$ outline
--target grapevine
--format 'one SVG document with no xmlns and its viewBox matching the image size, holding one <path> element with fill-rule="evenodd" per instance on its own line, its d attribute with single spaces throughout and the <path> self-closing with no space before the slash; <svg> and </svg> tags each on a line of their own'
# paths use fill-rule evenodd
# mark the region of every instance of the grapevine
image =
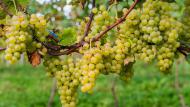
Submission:
<svg viewBox="0 0 190 107">
<path fill-rule="evenodd" d="M 37 55 L 40 61 L 42 59 L 48 76 L 56 78 L 57 82 L 57 87 L 61 102 L 64 107 L 73 107 L 77 106 L 77 90 L 79 89 L 84 93 L 91 93 L 96 84 L 97 77 L 101 74 L 109 75 L 110 74 L 115 74 L 125 81 L 129 81 L 132 77 L 134 73 L 133 70 L 133 66 L 136 61 L 141 60 L 147 64 L 155 62 L 161 72 L 166 73 L 170 72 L 175 59 L 179 56 L 179 52 L 187 57 L 190 51 L 189 43 L 190 37 L 190 12 L 189 14 L 190 4 L 188 0 L 185 2 L 186 6 L 180 19 L 172 14 L 176 11 L 180 11 L 180 7 L 174 2 L 170 2 L 158 0 L 145 0 L 144 2 L 140 2 L 140 0 L 134 0 L 133 4 L 128 8 L 123 8 L 122 15 L 120 18 L 112 14 L 106 7 L 102 5 L 98 7 L 96 5 L 95 0 L 92 0 L 92 7 L 90 15 L 83 20 L 79 22 L 80 24 L 74 27 L 69 28 L 62 33 L 75 34 L 77 35 L 75 43 L 66 46 L 61 44 L 59 38 L 56 34 L 50 34 L 48 29 L 49 23 L 44 16 L 40 16 L 36 14 L 28 14 L 21 11 L 13 15 L 7 12 L 6 23 L 0 26 L 0 37 L 6 44 L 6 48 L 0 48 L 0 51 L 5 51 L 4 56 L 6 60 L 12 64 L 16 63 L 20 58 L 21 54 L 27 53 L 30 62 L 34 62 L 31 56 Z M 84 0 L 80 1 L 76 0 L 71 3 L 75 4 L 80 3 L 83 7 L 87 1 Z"/>
</svg>

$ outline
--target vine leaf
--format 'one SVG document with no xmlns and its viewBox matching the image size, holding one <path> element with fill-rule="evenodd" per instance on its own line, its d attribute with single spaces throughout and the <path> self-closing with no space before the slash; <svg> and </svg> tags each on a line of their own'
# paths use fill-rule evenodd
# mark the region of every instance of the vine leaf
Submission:
<svg viewBox="0 0 190 107">
<path fill-rule="evenodd" d="M 17 0 L 18 4 L 22 6 L 23 7 L 25 7 L 29 4 L 30 0 Z"/>
<path fill-rule="evenodd" d="M 184 4 L 185 0 L 175 0 L 178 5 L 183 6 L 184 6 Z"/>
<path fill-rule="evenodd" d="M 38 66 L 41 62 L 41 55 L 36 51 L 32 53 L 30 53 L 28 54 L 29 58 L 29 61 L 32 65 L 34 67 Z"/>
<path fill-rule="evenodd" d="M 15 14 L 15 10 L 13 1 L 11 0 L 0 0 L 0 19 L 2 19 L 6 17 L 7 13 L 10 15 L 11 13 L 11 15 L 14 14 Z M 31 0 L 16 0 L 17 8 L 19 8 L 19 10 L 23 10 L 26 9 L 26 8 L 28 5 L 30 1 Z"/>
<path fill-rule="evenodd" d="M 60 44 L 66 46 L 74 44 L 76 40 L 76 30 L 73 28 L 68 28 L 64 29 L 62 33 L 59 34 L 59 37 L 61 37 Z"/>
</svg>

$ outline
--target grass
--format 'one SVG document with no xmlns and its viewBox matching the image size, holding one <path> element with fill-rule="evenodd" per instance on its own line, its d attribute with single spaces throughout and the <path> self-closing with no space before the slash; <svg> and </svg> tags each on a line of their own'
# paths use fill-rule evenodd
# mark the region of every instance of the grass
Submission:
<svg viewBox="0 0 190 107">
<path fill-rule="evenodd" d="M 116 90 L 117 96 L 119 100 L 119 106 L 122 107 L 181 107 L 180 102 L 174 86 L 174 82 L 175 78 L 174 73 L 168 75 L 164 75 L 157 70 L 153 65 L 145 65 L 141 63 L 137 63 L 135 66 L 135 74 L 131 81 L 127 83 L 112 75 L 105 76 L 101 75 L 97 80 L 97 84 L 92 94 L 86 94 L 79 92 L 78 101 L 78 107 L 114 107 L 114 100 L 111 89 L 113 80 L 117 81 L 116 82 Z M 29 65 L 24 65 L 8 66 L 0 65 L 0 107 L 45 107 L 49 99 L 52 82 L 52 79 L 47 77 L 43 67 L 33 68 Z M 190 67 L 187 63 L 183 63 L 179 65 L 180 71 L 179 79 L 181 84 L 181 93 L 184 95 L 186 104 L 190 106 L 190 73 L 188 70 Z M 61 107 L 59 100 L 59 96 L 57 93 L 55 97 L 55 101 L 52 107 Z M 175 71 L 175 66 L 172 70 Z"/>
</svg>

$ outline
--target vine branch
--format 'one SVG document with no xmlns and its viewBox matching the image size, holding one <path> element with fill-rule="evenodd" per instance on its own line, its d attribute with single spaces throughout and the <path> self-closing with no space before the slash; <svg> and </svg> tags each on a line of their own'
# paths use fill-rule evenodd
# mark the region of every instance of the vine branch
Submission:
<svg viewBox="0 0 190 107">
<path fill-rule="evenodd" d="M 107 29 L 101 32 L 95 37 L 90 41 L 84 42 L 86 41 L 82 41 L 78 43 L 77 43 L 73 46 L 69 47 L 71 48 L 66 50 L 67 51 L 59 52 L 53 52 L 49 51 L 49 54 L 53 56 L 58 56 L 67 54 L 71 54 L 72 52 L 77 51 L 75 50 L 82 46 L 86 43 L 95 42 L 99 40 L 101 38 L 109 31 L 117 26 L 126 20 L 127 17 L 137 4 L 140 0 L 135 0 L 133 4 L 131 5 L 129 9 L 124 16 L 117 20 L 116 22 L 109 26 L 107 26 Z M 85 30 L 88 31 L 90 30 Z M 87 27 L 88 29 L 88 26 Z M 85 33 L 86 35 L 86 32 Z M 88 33 L 87 34 L 88 36 Z"/>
<path fill-rule="evenodd" d="M 94 17 L 94 12 L 93 14 L 92 10 L 89 16 L 90 19 L 86 26 L 86 28 L 83 38 L 82 37 L 81 42 L 84 41 L 85 37 L 88 36 L 90 29 L 90 27 Z M 92 9 L 95 8 L 95 0 L 92 0 Z"/>
<path fill-rule="evenodd" d="M 0 51 L 3 51 L 7 49 L 5 48 L 1 48 L 0 46 Z"/>
</svg>

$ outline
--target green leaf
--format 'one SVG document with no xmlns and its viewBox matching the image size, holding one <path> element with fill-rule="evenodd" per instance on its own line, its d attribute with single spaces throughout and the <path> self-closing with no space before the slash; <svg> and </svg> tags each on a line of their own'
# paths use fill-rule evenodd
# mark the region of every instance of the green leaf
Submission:
<svg viewBox="0 0 190 107">
<path fill-rule="evenodd" d="M 6 19 L 10 17 L 7 17 L 3 19 L 0 19 L 0 24 L 1 24 L 5 25 L 6 23 Z"/>
<path fill-rule="evenodd" d="M 175 0 L 178 5 L 180 6 L 184 6 L 184 4 L 185 0 Z"/>
<path fill-rule="evenodd" d="M 30 0 L 16 0 L 18 4 L 19 4 L 25 7 L 29 4 Z"/>
<path fill-rule="evenodd" d="M 31 6 L 27 8 L 27 12 L 30 14 L 32 14 L 36 13 L 36 8 Z"/>
<path fill-rule="evenodd" d="M 131 5 L 132 5 L 134 1 L 132 0 L 128 0 L 128 4 Z"/>
<path fill-rule="evenodd" d="M 6 13 L 0 10 L 0 19 L 4 19 L 6 17 Z"/>
<path fill-rule="evenodd" d="M 74 28 L 67 28 L 63 30 L 62 33 L 58 34 L 60 36 L 58 37 L 62 37 L 61 38 L 60 44 L 64 45 L 68 46 L 66 45 L 71 45 L 75 43 L 76 39 L 76 29 Z"/>
</svg>

